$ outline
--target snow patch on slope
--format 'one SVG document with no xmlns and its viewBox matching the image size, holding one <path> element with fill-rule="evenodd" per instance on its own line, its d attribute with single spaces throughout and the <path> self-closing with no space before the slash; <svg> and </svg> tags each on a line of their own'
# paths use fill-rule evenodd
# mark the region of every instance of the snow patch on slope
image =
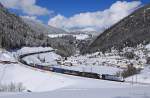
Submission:
<svg viewBox="0 0 150 98">
<path fill-rule="evenodd" d="M 49 65 L 57 65 L 57 61 L 55 61 L 61 58 L 61 56 L 56 54 L 57 53 L 51 52 L 50 53 L 46 53 L 38 54 L 30 56 L 25 57 L 23 58 L 29 65 L 31 63 L 36 64 Z"/>
<path fill-rule="evenodd" d="M 24 47 L 14 52 L 15 53 L 17 53 L 17 57 L 19 55 L 31 53 L 36 52 L 44 51 L 55 50 L 53 48 L 49 47 Z"/>
<path fill-rule="evenodd" d="M 8 52 L 0 52 L 0 61 L 8 61 L 15 62 L 17 60 L 14 59 L 12 54 Z"/>
<path fill-rule="evenodd" d="M 49 34 L 48 36 L 51 38 L 61 37 L 69 35 L 72 35 L 74 37 L 78 40 L 84 40 L 88 38 L 89 38 L 89 36 L 85 34 Z"/>
</svg>

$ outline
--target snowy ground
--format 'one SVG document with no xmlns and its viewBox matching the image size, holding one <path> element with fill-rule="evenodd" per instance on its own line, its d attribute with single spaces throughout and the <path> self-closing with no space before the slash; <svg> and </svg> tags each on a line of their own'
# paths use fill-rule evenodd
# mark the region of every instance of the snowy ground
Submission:
<svg viewBox="0 0 150 98">
<path fill-rule="evenodd" d="M 18 83 L 22 83 L 25 88 L 34 92 L 30 93 L 2 93 L 0 94 L 0 98 L 51 98 L 49 97 L 56 98 L 69 98 L 67 97 L 76 98 L 150 98 L 150 94 L 149 89 L 150 91 L 150 85 L 135 84 L 122 82 L 107 81 L 103 80 L 92 79 L 74 76 L 61 74 L 57 73 L 43 71 L 28 67 L 19 63 L 20 64 L 0 64 L 0 83 L 7 84 L 12 83 L 10 82 Z M 13 52 L 13 54 L 9 52 L 2 52 L 0 53 L 0 57 L 4 58 L 8 60 L 15 60 L 14 56 L 24 53 L 33 52 L 35 52 L 41 50 L 37 48 L 29 48 L 25 48 L 17 51 L 18 52 Z M 143 82 L 150 83 L 150 69 L 148 65 L 138 76 L 138 81 Z M 41 59 L 43 57 L 53 57 L 58 60 L 59 56 L 53 53 L 49 53 L 51 54 L 44 54 L 40 55 Z M 108 70 L 105 70 L 113 66 L 102 66 L 107 68 L 100 68 L 105 72 L 112 72 L 109 70 L 113 70 L 114 71 L 119 69 L 112 69 L 112 68 Z M 75 68 L 80 69 L 84 66 L 77 66 Z M 130 77 L 126 79 L 131 81 L 132 77 L 131 77 Z M 31 56 L 31 58 L 27 60 L 30 60 L 34 57 Z M 88 68 L 89 70 L 92 67 L 86 66 L 90 68 Z M 52 62 L 48 59 L 46 61 Z M 37 58 L 37 55 L 33 56 L 35 57 L 36 56 Z"/>
<path fill-rule="evenodd" d="M 52 91 L 37 93 L 23 93 L 14 95 L 14 94 L 7 95 L 5 94 L 0 95 L 1 98 L 51 98 L 49 97 L 56 98 L 69 98 L 67 97 L 76 98 L 150 98 L 150 91 L 149 93 L 150 86 L 149 86 L 133 85 L 125 83 L 111 82 L 113 81 L 96 80 L 92 79 L 82 78 L 71 76 L 61 75 L 61 76 L 73 79 L 75 84 L 67 86 L 60 89 L 59 89 Z"/>
<path fill-rule="evenodd" d="M 149 89 L 150 88 L 132 88 L 134 89 L 127 88 L 129 89 L 125 88 L 122 89 L 118 88 L 110 88 L 108 89 L 96 89 L 80 90 L 59 90 L 51 92 L 37 93 L 27 94 L 29 93 L 24 94 L 20 94 L 7 96 L 1 96 L 1 98 L 150 98 Z"/>
<path fill-rule="evenodd" d="M 48 91 L 53 90 L 67 86 L 72 84 L 73 82 L 72 80 L 55 74 L 54 73 L 46 72 L 42 72 L 35 70 L 30 69 L 20 65 L 16 64 L 17 65 L 11 64 L 9 65 L 0 65 L 0 75 L 1 83 L 4 84 L 10 84 L 11 82 L 14 83 L 22 83 L 24 87 L 28 90 L 30 90 L 34 92 L 44 91 Z"/>
</svg>

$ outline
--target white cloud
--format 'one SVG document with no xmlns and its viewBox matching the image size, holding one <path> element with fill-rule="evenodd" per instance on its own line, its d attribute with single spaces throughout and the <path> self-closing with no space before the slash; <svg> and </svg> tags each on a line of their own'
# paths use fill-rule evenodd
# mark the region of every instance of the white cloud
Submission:
<svg viewBox="0 0 150 98">
<path fill-rule="evenodd" d="M 22 10 L 25 14 L 32 15 L 46 15 L 51 13 L 53 12 L 48 10 L 48 9 L 41 7 L 37 5 L 36 4 L 36 0 L 0 0 L 0 1 L 5 7 L 15 9 Z"/>
<path fill-rule="evenodd" d="M 44 23 L 35 16 L 20 16 L 21 18 L 29 20 L 38 22 L 39 23 Z"/>
<path fill-rule="evenodd" d="M 101 32 L 106 28 L 110 27 L 112 25 L 120 20 L 131 13 L 136 8 L 142 3 L 138 1 L 126 2 L 128 1 L 117 1 L 116 3 L 112 4 L 110 8 L 103 11 L 91 12 L 89 12 L 77 14 L 73 16 L 68 18 L 61 15 L 60 14 L 54 17 L 49 20 L 48 24 L 53 26 L 56 27 L 63 28 L 67 30 L 88 30 L 86 29 L 95 30 Z"/>
</svg>

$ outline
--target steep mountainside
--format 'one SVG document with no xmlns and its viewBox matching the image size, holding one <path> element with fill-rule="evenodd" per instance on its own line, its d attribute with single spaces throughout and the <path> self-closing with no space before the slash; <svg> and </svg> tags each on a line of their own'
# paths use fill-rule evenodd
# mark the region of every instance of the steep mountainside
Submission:
<svg viewBox="0 0 150 98">
<path fill-rule="evenodd" d="M 62 33 L 60 34 L 67 33 L 66 31 L 61 29 L 50 26 L 42 24 L 44 23 L 37 22 L 37 21 L 26 18 L 22 17 L 24 18 L 22 18 L 24 22 L 30 26 L 33 30 L 39 33 L 41 33 L 41 32 L 45 34 L 57 34 Z"/>
<path fill-rule="evenodd" d="M 146 44 L 150 42 L 150 5 L 147 5 L 137 10 L 130 15 L 123 19 L 119 22 L 110 28 L 105 31 L 94 40 L 89 46 L 87 50 L 87 52 L 94 52 L 98 50 L 104 51 L 113 47 L 117 49 L 122 49 L 124 47 L 128 46 L 133 47 L 141 43 Z M 108 20 L 109 22 L 109 19 Z"/>
<path fill-rule="evenodd" d="M 15 48 L 19 48 L 23 46 L 36 46 L 47 45 L 46 38 L 43 34 L 39 34 L 31 29 L 22 19 L 14 14 L 9 13 L 7 9 L 2 6 L 4 5 L 0 4 L 0 47 L 3 48 L 10 49 Z"/>
</svg>

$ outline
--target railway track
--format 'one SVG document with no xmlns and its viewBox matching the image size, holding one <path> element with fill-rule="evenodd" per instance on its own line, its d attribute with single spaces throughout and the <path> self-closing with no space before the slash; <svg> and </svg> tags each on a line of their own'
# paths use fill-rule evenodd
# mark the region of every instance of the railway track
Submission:
<svg viewBox="0 0 150 98">
<path fill-rule="evenodd" d="M 55 51 L 56 50 L 48 50 L 46 51 L 40 51 L 31 53 L 25 54 L 20 55 L 18 58 L 19 61 L 23 58 L 27 56 L 38 54 L 47 53 Z"/>
</svg>

